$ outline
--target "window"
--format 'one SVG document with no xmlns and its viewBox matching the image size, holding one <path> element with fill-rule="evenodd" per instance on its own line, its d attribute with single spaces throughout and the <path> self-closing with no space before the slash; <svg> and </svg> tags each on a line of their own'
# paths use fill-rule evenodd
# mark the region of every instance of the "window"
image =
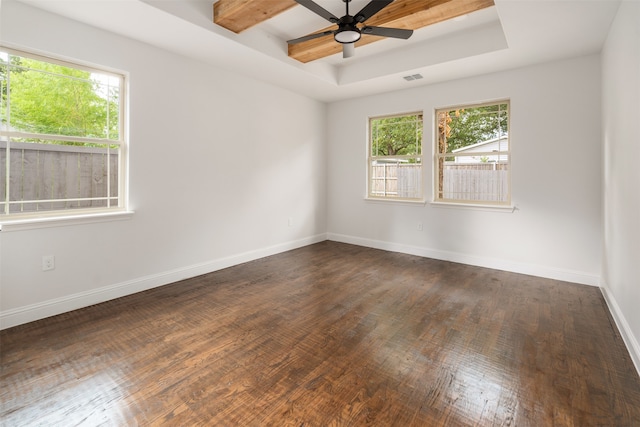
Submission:
<svg viewBox="0 0 640 427">
<path fill-rule="evenodd" d="M 436 111 L 435 166 L 435 190 L 435 202 L 493 205 L 510 205 L 510 142 L 508 133 L 509 119 L 509 101 L 500 101 L 491 104 L 473 105 L 440 109 Z"/>
<path fill-rule="evenodd" d="M 124 76 L 119 74 L 0 47 L 0 220 L 21 217 L 103 212 L 123 209 L 125 204 L 125 153 Z"/>
<path fill-rule="evenodd" d="M 423 114 L 421 112 L 400 115 L 370 118 L 369 122 L 368 191 L 368 198 L 406 200 L 423 200 L 423 174 L 422 151 Z"/>
</svg>

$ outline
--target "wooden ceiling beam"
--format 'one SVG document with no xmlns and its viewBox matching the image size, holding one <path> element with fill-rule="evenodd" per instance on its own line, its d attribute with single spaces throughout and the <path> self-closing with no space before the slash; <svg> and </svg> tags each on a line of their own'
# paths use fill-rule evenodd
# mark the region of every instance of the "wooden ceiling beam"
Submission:
<svg viewBox="0 0 640 427">
<path fill-rule="evenodd" d="M 367 20 L 366 25 L 409 29 L 416 30 L 420 28 L 495 5 L 493 0 L 397 0 Z M 297 5 L 294 0 L 219 0 L 213 4 L 215 23 L 234 32 L 239 33 L 279 14 Z M 304 63 L 338 53 L 342 50 L 342 46 L 334 40 L 332 35 L 288 46 L 288 56 Z M 356 47 L 382 40 L 383 38 L 364 34 L 361 39 L 356 43 Z M 315 32 L 320 32 L 336 29 L 334 25 Z"/>
<path fill-rule="evenodd" d="M 409 29 L 416 30 L 420 28 L 480 10 L 495 5 L 493 0 L 397 0 L 366 21 L 366 25 Z M 327 36 L 288 46 L 288 56 L 301 62 L 305 63 L 337 53 L 342 50 L 342 46 L 334 40 L 332 35 Z M 356 43 L 356 47 L 382 40 L 382 37 L 363 35 L 361 39 Z M 316 33 L 336 29 L 335 25 L 314 32 Z"/>
<path fill-rule="evenodd" d="M 213 4 L 214 23 L 236 33 L 239 33 L 279 14 L 297 5 L 298 4 L 293 0 L 219 0 Z"/>
</svg>

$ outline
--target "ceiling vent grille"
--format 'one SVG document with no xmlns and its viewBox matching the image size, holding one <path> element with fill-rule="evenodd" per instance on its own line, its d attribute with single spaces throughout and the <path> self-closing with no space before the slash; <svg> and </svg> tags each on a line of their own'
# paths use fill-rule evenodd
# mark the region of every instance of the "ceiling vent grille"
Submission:
<svg viewBox="0 0 640 427">
<path fill-rule="evenodd" d="M 403 79 L 407 80 L 405 81 L 410 81 L 422 79 L 424 77 L 420 74 L 416 74 L 412 75 L 404 76 Z"/>
</svg>

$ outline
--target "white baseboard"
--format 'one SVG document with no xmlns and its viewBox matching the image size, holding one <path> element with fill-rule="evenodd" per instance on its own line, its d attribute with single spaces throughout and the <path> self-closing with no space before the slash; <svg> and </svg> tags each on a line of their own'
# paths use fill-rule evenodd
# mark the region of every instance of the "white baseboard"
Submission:
<svg viewBox="0 0 640 427">
<path fill-rule="evenodd" d="M 74 310 L 175 282 L 226 268 L 268 256 L 327 240 L 325 233 L 305 238 L 230 256 L 202 263 L 139 278 L 96 289 L 4 311 L 0 313 L 0 330 Z"/>
<path fill-rule="evenodd" d="M 640 345 L 636 339 L 626 319 L 606 283 L 603 283 L 600 288 L 604 298 L 626 346 L 629 352 L 636 369 L 640 376 Z"/>
<path fill-rule="evenodd" d="M 576 283 L 599 287 L 600 277 L 586 273 L 541 266 L 473 255 L 414 246 L 382 241 L 334 233 L 327 233 L 327 240 L 334 241 L 413 255 L 436 259 L 501 270 Z"/>
</svg>

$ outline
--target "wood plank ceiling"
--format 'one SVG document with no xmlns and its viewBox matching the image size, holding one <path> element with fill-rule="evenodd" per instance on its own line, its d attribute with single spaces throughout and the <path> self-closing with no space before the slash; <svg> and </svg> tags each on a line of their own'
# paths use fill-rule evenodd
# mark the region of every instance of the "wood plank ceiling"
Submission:
<svg viewBox="0 0 640 427">
<path fill-rule="evenodd" d="M 423 27 L 477 11 L 494 5 L 494 0 L 397 0 L 366 21 L 367 25 L 409 29 L 416 30 Z M 235 33 L 239 33 L 273 17 L 297 5 L 294 0 L 218 0 L 214 5 L 214 22 L 219 25 Z M 297 44 L 288 46 L 288 56 L 304 63 L 316 60 L 342 51 L 341 45 L 334 40 L 332 34 Z M 363 34 L 361 39 L 356 43 L 356 47 L 382 40 L 382 37 Z M 312 32 L 317 33 L 336 29 L 336 25 L 332 25 Z M 305 36 L 301 33 L 298 37 Z"/>
</svg>

